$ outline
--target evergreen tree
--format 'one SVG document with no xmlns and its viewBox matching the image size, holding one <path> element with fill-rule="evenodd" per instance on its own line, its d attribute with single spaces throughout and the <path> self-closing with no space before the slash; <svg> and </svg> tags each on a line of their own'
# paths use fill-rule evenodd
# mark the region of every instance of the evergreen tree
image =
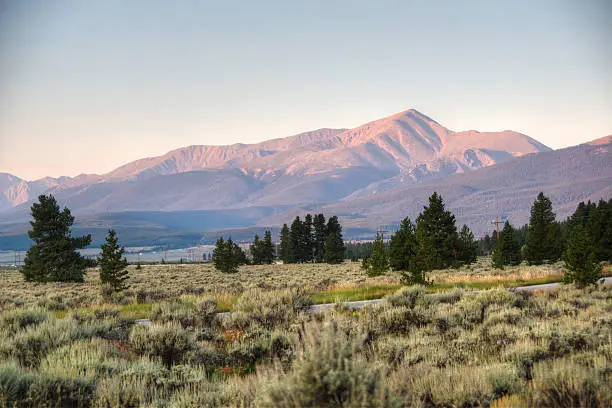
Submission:
<svg viewBox="0 0 612 408">
<path fill-rule="evenodd" d="M 98 259 L 98 264 L 100 267 L 100 280 L 102 284 L 108 284 L 116 293 L 128 288 L 126 281 L 128 280 L 128 273 L 127 269 L 128 263 L 125 257 L 123 257 L 125 250 L 123 247 L 119 248 L 118 239 L 115 230 L 110 229 L 106 239 L 106 243 L 101 245 L 101 254 Z"/>
<path fill-rule="evenodd" d="M 563 259 L 567 270 L 564 275 L 564 283 L 575 283 L 581 286 L 596 284 L 601 274 L 602 267 L 597 261 L 585 227 L 578 226 L 573 230 L 568 247 L 563 255 Z"/>
<path fill-rule="evenodd" d="M 227 248 L 228 248 L 225 241 L 223 237 L 219 237 L 216 242 L 215 248 L 213 251 L 213 262 L 216 269 L 224 272 L 228 271 L 229 267 L 228 263 L 230 256 L 228 253 Z"/>
<path fill-rule="evenodd" d="M 372 255 L 366 264 L 365 263 L 367 276 L 376 276 L 383 275 L 389 268 L 389 256 L 383 240 L 381 236 L 377 232 L 376 238 L 372 246 Z"/>
<path fill-rule="evenodd" d="M 226 273 L 235 273 L 238 271 L 238 267 L 247 263 L 246 255 L 242 249 L 229 238 L 226 242 L 222 237 L 217 239 L 216 246 L 213 252 L 213 262 L 216 269 Z"/>
<path fill-rule="evenodd" d="M 274 245 L 272 241 L 271 230 L 266 230 L 264 234 L 264 240 L 262 241 L 261 258 L 261 262 L 264 264 L 272 264 L 274 257 Z"/>
<path fill-rule="evenodd" d="M 426 272 L 437 268 L 439 261 L 438 253 L 437 253 L 434 242 L 431 236 L 427 234 L 422 222 L 418 222 L 417 225 L 415 234 L 417 243 L 417 248 L 415 257 L 415 261 L 411 263 L 407 274 L 403 274 L 402 279 L 405 282 L 409 284 L 427 284 L 429 283 L 426 278 Z"/>
<path fill-rule="evenodd" d="M 290 230 L 286 224 L 284 224 L 281 230 L 280 237 L 280 258 L 285 264 L 294 263 L 295 255 L 294 257 L 293 249 L 291 243 L 291 234 Z"/>
<path fill-rule="evenodd" d="M 612 261 L 612 200 L 608 201 L 600 200 L 598 204 L 593 206 L 589 215 L 588 221 L 586 223 L 586 228 L 588 236 L 593 248 L 594 255 L 598 261 Z"/>
<path fill-rule="evenodd" d="M 314 231 L 314 235 L 313 239 L 314 243 L 314 256 L 315 262 L 319 262 L 319 263 L 324 261 L 324 257 L 325 241 L 327 233 L 326 224 L 325 218 L 323 214 L 315 215 L 313 222 Z"/>
<path fill-rule="evenodd" d="M 312 262 L 314 258 L 314 247 L 313 224 L 313 218 L 311 214 L 306 214 L 304 222 L 302 226 L 302 238 L 301 243 L 303 248 L 304 256 L 303 262 Z"/>
<path fill-rule="evenodd" d="M 261 265 L 263 262 L 262 242 L 259 237 L 256 233 L 253 240 L 253 244 L 250 245 L 250 250 L 252 259 L 252 263 L 255 265 Z"/>
<path fill-rule="evenodd" d="M 411 265 L 415 260 L 418 248 L 418 243 L 416 239 L 416 228 L 409 218 L 406 218 L 401 222 L 399 230 L 391 237 L 389 256 L 389 263 L 391 268 L 396 271 L 409 271 Z"/>
<path fill-rule="evenodd" d="M 555 221 L 555 215 L 552 209 L 552 202 L 541 191 L 531 207 L 530 221 L 525 239 L 526 243 L 525 252 L 525 257 L 530 265 L 539 265 L 547 261 L 553 262 L 559 259 L 562 247 L 560 241 L 559 231 L 558 226 Z"/>
<path fill-rule="evenodd" d="M 303 236 L 304 232 L 303 222 L 301 220 L 299 216 L 296 216 L 290 227 L 290 245 L 291 251 L 293 255 L 293 262 L 299 263 L 304 262 L 305 256 L 306 256 L 305 252 Z"/>
<path fill-rule="evenodd" d="M 506 221 L 503 229 L 500 233 L 499 239 L 497 241 L 497 245 L 493 251 L 492 262 L 494 267 L 501 269 L 506 265 L 512 265 L 514 266 L 520 264 L 521 260 L 521 248 L 516 231 L 515 230 L 508 221 Z"/>
<path fill-rule="evenodd" d="M 68 208 L 64 208 L 62 212 L 53 195 L 40 195 L 38 198 L 39 202 L 31 205 L 31 214 L 34 220 L 30 222 L 32 228 L 28 233 L 29 238 L 35 242 L 28 251 L 24 260 L 25 264 L 22 270 L 25 280 L 41 282 L 57 281 L 66 282 L 83 282 L 84 272 L 87 265 L 86 260 L 75 250 L 83 248 L 91 243 L 91 235 L 79 237 L 71 237 L 70 230 L 74 220 Z"/>
<path fill-rule="evenodd" d="M 324 249 L 324 261 L 331 264 L 338 264 L 343 262 L 345 250 L 342 232 L 342 228 L 336 215 L 329 218 L 326 229 L 327 233 Z"/>
<path fill-rule="evenodd" d="M 230 261 L 233 268 L 231 272 L 237 272 L 238 266 L 248 264 L 248 259 L 246 254 L 238 244 L 232 242 L 231 237 L 227 242 L 228 247 L 230 248 L 231 255 L 231 259 Z"/>
<path fill-rule="evenodd" d="M 477 256 L 478 244 L 475 242 L 473 234 L 468 227 L 464 224 L 459 234 L 457 244 L 457 258 L 459 262 L 465 265 L 471 264 L 476 262 Z"/>
<path fill-rule="evenodd" d="M 417 217 L 417 229 L 419 229 L 423 239 L 421 243 L 426 250 L 428 258 L 427 266 L 435 269 L 446 268 L 456 263 L 456 249 L 458 236 L 454 216 L 450 211 L 445 210 L 445 205 L 441 196 L 434 192 L 429 198 L 429 205 L 424 207 L 423 212 Z"/>
</svg>

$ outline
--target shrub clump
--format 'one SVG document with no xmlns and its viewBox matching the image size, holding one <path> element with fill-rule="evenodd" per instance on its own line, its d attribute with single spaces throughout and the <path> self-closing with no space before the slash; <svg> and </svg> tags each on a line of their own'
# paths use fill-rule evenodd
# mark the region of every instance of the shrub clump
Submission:
<svg viewBox="0 0 612 408">
<path fill-rule="evenodd" d="M 130 334 L 129 341 L 133 351 L 137 353 L 150 357 L 159 357 L 168 368 L 174 364 L 181 362 L 186 353 L 194 349 L 195 344 L 190 334 L 178 324 L 166 324 L 164 325 L 153 325 L 149 327 L 141 326 L 136 326 Z"/>
<path fill-rule="evenodd" d="M 316 334 L 309 333 L 303 346 L 304 350 L 299 356 L 290 374 L 281 378 L 264 390 L 259 396 L 258 405 L 267 407 L 308 406 L 361 407 L 363 406 L 380 407 L 402 406 L 397 396 L 391 393 L 384 384 L 382 371 L 377 366 L 370 366 L 359 357 L 358 350 L 363 342 L 356 338 L 350 339 L 335 326 L 331 326 L 322 332 L 318 330 Z"/>
</svg>

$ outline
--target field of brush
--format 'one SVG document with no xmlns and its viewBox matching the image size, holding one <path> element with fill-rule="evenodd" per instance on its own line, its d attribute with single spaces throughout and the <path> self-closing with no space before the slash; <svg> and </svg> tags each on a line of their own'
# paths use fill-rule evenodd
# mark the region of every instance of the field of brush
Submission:
<svg viewBox="0 0 612 408">
<path fill-rule="evenodd" d="M 493 270 L 484 258 L 476 265 L 456 270 L 434 271 L 429 277 L 435 279 L 432 287 L 401 287 L 397 274 L 367 279 L 356 262 L 339 265 L 291 265 L 245 266 L 234 276 L 218 272 L 208 265 L 147 265 L 138 270 L 130 266 L 130 289 L 121 295 L 103 296 L 97 283 L 97 271 L 91 270 L 83 284 L 37 284 L 24 282 L 17 270 L 0 270 L 0 407 L 139 407 L 261 406 L 270 407 L 335 406 L 500 407 L 531 406 L 612 407 L 612 286 L 581 289 L 570 286 L 539 292 L 513 292 L 501 287 L 558 281 L 563 271 L 560 265 Z M 385 297 L 386 301 L 355 312 L 344 308 L 340 301 Z M 312 303 L 339 302 L 331 312 L 308 312 Z M 152 327 L 132 325 L 135 318 L 151 318 Z M 231 317 L 217 316 L 218 311 L 232 311 Z"/>
</svg>

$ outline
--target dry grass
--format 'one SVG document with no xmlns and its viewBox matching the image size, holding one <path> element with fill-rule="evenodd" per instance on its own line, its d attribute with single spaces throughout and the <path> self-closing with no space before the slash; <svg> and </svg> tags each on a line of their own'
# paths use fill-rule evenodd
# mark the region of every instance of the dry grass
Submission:
<svg viewBox="0 0 612 408">
<path fill-rule="evenodd" d="M 32 304 L 47 305 L 33 308 L 14 305 L 20 302 L 17 292 L 11 292 L 17 299 L 0 312 L 0 406 L 40 406 L 156 406 L 181 407 L 212 406 L 321 406 L 334 400 L 337 406 L 414 407 L 495 406 L 611 406 L 612 396 L 609 368 L 612 361 L 612 286 L 582 289 L 566 286 L 540 293 L 515 293 L 499 288 L 478 293 L 464 289 L 430 293 L 425 287 L 404 287 L 379 304 L 356 312 L 337 308 L 327 313 L 303 313 L 310 300 L 299 287 L 269 290 L 250 285 L 262 278 L 253 272 L 267 267 L 245 268 L 239 274 L 245 282 L 242 293 L 222 291 L 222 285 L 199 294 L 185 286 L 190 273 L 177 267 L 138 270 L 132 299 L 119 299 L 116 306 L 99 306 L 94 282 L 77 285 L 26 285 L 15 276 L 3 275 L 0 279 L 14 279 L 11 291 L 23 285 Z M 320 266 L 320 278 L 327 267 L 336 276 L 349 275 L 349 284 L 327 281 L 311 287 L 350 291 L 371 281 L 351 275 L 351 264 L 334 267 Z M 123 313 L 136 313 L 152 307 L 153 327 L 132 327 L 123 320 Z M 93 297 L 93 304 L 74 312 L 62 312 L 57 304 L 69 303 L 80 287 L 85 297 Z M 304 277 L 289 275 L 293 272 L 311 273 L 309 266 L 274 266 L 287 283 L 304 282 Z M 215 299 L 236 305 L 230 319 L 218 319 Z M 133 297 L 146 290 L 166 298 L 136 304 Z M 42 298 L 33 295 L 43 288 L 49 292 Z M 217 279 L 211 271 L 200 279 Z M 61 302 L 55 298 L 59 292 L 66 299 Z M 146 286 L 146 276 L 156 283 Z"/>
<path fill-rule="evenodd" d="M 215 298 L 221 311 L 230 311 L 238 295 L 249 289 L 256 288 L 267 290 L 274 290 L 290 288 L 300 288 L 313 293 L 315 302 L 332 302 L 336 300 L 362 300 L 383 296 L 396 290 L 401 284 L 398 273 L 390 272 L 383 276 L 371 278 L 364 274 L 358 262 L 346 262 L 340 265 L 319 264 L 244 266 L 235 274 L 227 274 L 217 271 L 210 264 L 196 265 L 144 265 L 140 270 L 130 265 L 130 288 L 122 298 L 115 298 L 112 302 L 120 304 L 153 303 L 190 294 L 211 296 Z M 74 309 L 99 305 L 109 302 L 100 295 L 97 270 L 89 270 L 85 278 L 85 283 L 51 283 L 45 284 L 25 282 L 20 273 L 14 270 L 0 270 L 0 310 L 27 305 L 39 305 L 55 311 L 60 315 Z M 489 258 L 481 258 L 476 264 L 456 269 L 433 271 L 427 275 L 441 288 L 463 284 L 467 287 L 483 289 L 497 285 L 510 285 L 556 281 L 561 279 L 563 271 L 562 264 L 535 266 L 522 265 L 501 270 L 491 268 Z M 133 316 L 142 317 L 144 307 L 137 307 Z M 606 267 L 605 274 L 612 274 L 612 269 Z"/>
</svg>

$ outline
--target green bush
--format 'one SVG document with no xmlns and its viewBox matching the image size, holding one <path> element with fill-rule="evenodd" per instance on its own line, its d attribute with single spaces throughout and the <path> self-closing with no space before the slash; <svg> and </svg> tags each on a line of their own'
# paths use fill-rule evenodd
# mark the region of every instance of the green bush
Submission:
<svg viewBox="0 0 612 408">
<path fill-rule="evenodd" d="M 280 407 L 293 406 L 297 407 L 316 406 L 355 407 L 369 406 L 374 407 L 401 406 L 397 398 L 385 386 L 381 370 L 375 366 L 370 366 L 359 358 L 360 341 L 347 339 L 337 328 L 332 326 L 323 331 L 309 332 L 304 347 L 304 352 L 300 354 L 291 372 L 287 377 L 283 377 L 267 387 L 259 396 L 257 405 L 267 407 Z"/>
<path fill-rule="evenodd" d="M 0 315 L 0 328 L 8 330 L 13 333 L 30 326 L 35 326 L 49 319 L 54 315 L 47 310 L 40 307 L 33 307 L 35 308 L 19 309 L 15 309 L 3 312 Z"/>
<path fill-rule="evenodd" d="M 183 302 L 181 301 L 158 303 L 153 305 L 151 320 L 159 323 L 177 322 L 184 328 L 206 327 L 211 325 L 215 319 L 218 311 L 216 302 L 213 300 L 203 300 L 196 303 Z"/>
<path fill-rule="evenodd" d="M 255 322 L 265 328 L 272 329 L 278 326 L 288 327 L 290 321 L 296 317 L 298 313 L 307 309 L 312 303 L 312 301 L 304 290 L 299 289 L 289 289 L 281 291 L 265 292 L 259 289 L 252 289 L 245 292 L 238 298 L 234 308 L 235 311 L 244 313 L 248 317 L 248 321 Z"/>
<path fill-rule="evenodd" d="M 94 387 L 92 383 L 80 377 L 67 377 L 52 375 L 28 373 L 15 365 L 5 365 L 0 365 L 0 406 L 7 407 L 87 407 L 91 405 L 94 392 Z"/>
<path fill-rule="evenodd" d="M 180 362 L 187 352 L 195 349 L 195 344 L 190 334 L 178 324 L 156 325 L 148 327 L 144 326 L 136 326 L 132 331 L 129 338 L 130 344 L 134 352 L 151 357 L 159 357 L 167 367 Z"/>
<path fill-rule="evenodd" d="M 127 366 L 127 355 L 106 341 L 98 338 L 77 341 L 50 352 L 41 362 L 39 372 L 53 375 L 71 377 L 81 377 L 93 379 L 105 376 L 117 374 Z"/>
<path fill-rule="evenodd" d="M 606 366 L 609 367 L 610 362 L 605 360 L 601 367 L 591 367 L 580 365 L 569 359 L 563 359 L 550 362 L 543 362 L 534 367 L 533 379 L 527 389 L 525 398 L 530 406 L 545 407 L 612 407 L 612 385 L 610 373 L 606 371 Z"/>
<path fill-rule="evenodd" d="M 16 333 L 12 338 L 0 343 L 0 356 L 7 358 L 15 358 L 24 366 L 30 366 L 37 367 L 42 359 L 51 350 L 60 347 L 86 335 L 73 320 L 65 319 L 59 320 L 47 320 L 36 326 L 30 326 Z"/>
</svg>

